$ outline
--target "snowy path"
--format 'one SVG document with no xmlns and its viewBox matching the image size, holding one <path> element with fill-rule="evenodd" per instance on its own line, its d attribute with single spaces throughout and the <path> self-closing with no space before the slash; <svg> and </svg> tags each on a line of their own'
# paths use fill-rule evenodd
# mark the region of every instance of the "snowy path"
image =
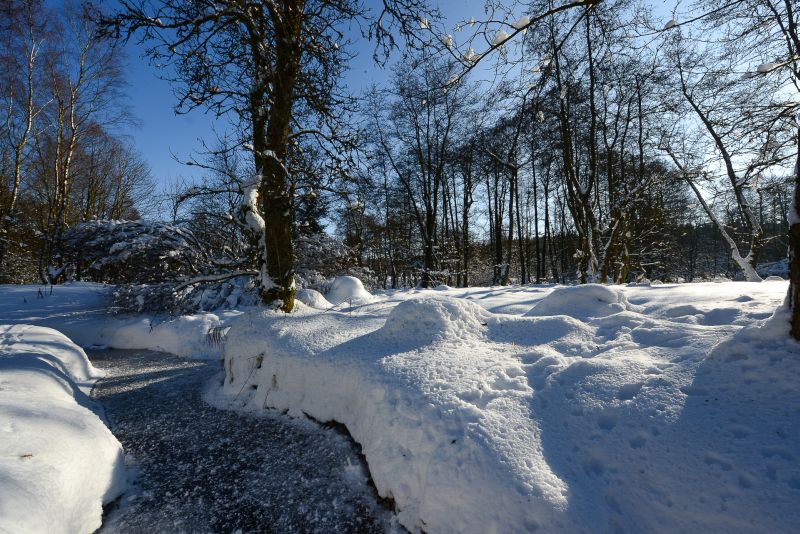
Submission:
<svg viewBox="0 0 800 534">
<path fill-rule="evenodd" d="M 108 516 L 101 532 L 381 532 L 391 529 L 391 514 L 378 506 L 368 486 L 353 444 L 335 431 L 311 423 L 278 416 L 256 417 L 215 409 L 202 400 L 203 389 L 221 369 L 218 362 L 184 360 L 169 355 L 145 351 L 89 351 L 93 364 L 109 373 L 95 388 L 93 397 L 104 405 L 112 431 L 124 446 L 131 469 L 137 473 L 134 486 Z"/>
</svg>

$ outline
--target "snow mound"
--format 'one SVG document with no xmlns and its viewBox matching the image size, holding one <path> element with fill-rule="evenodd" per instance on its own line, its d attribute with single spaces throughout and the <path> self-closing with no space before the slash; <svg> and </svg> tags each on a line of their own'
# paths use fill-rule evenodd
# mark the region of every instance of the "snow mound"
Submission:
<svg viewBox="0 0 800 534">
<path fill-rule="evenodd" d="M 358 278 L 350 276 L 340 276 L 335 278 L 333 283 L 325 298 L 333 305 L 339 305 L 344 303 L 361 304 L 369 303 L 373 300 L 373 296 L 365 289 L 362 282 Z"/>
<path fill-rule="evenodd" d="M 319 292 L 310 288 L 308 289 L 301 289 L 296 292 L 296 299 L 309 307 L 319 309 L 328 309 L 333 305 Z"/>
<path fill-rule="evenodd" d="M 438 340 L 475 338 L 485 336 L 487 322 L 492 314 L 473 302 L 445 297 L 423 297 L 410 299 L 400 303 L 391 311 L 379 333 L 387 341 L 410 341 L 424 343 L 431 343 Z"/>
<path fill-rule="evenodd" d="M 474 304 L 451 299 L 421 298 L 400 302 L 384 321 L 373 316 L 374 310 L 355 316 L 338 312 L 319 313 L 305 308 L 290 316 L 268 313 L 247 316 L 233 325 L 225 347 L 226 380 L 219 394 L 219 404 L 259 411 L 269 407 L 297 416 L 307 415 L 321 421 L 337 421 L 345 425 L 355 441 L 361 445 L 379 495 L 395 500 L 398 520 L 413 532 L 460 532 L 472 530 L 506 532 L 535 529 L 539 520 L 551 525 L 565 505 L 566 485 L 551 471 L 542 455 L 537 427 L 528 419 L 527 398 L 533 393 L 518 359 L 506 346 L 486 341 L 482 321 L 493 320 L 493 315 Z"/>
<path fill-rule="evenodd" d="M 218 315 L 211 313 L 199 313 L 194 315 L 170 318 L 160 317 L 136 316 L 132 318 L 111 321 L 99 332 L 95 333 L 95 344 L 102 345 L 118 349 L 144 349 L 174 354 L 183 357 L 199 359 L 218 359 L 222 357 L 221 347 L 213 342 L 210 334 L 215 329 L 224 328 L 227 322 Z M 238 316 L 238 312 L 229 312 L 228 317 Z"/>
<path fill-rule="evenodd" d="M 630 304 L 622 291 L 598 284 L 584 284 L 584 285 L 560 287 L 555 289 L 548 295 L 534 306 L 525 316 L 541 316 L 564 315 L 580 319 L 603 317 L 625 311 L 640 311 L 639 308 Z"/>
<path fill-rule="evenodd" d="M 0 325 L 0 474 L 0 532 L 40 532 L 57 533 L 92 532 L 101 526 L 103 506 L 120 495 L 126 487 L 123 452 L 120 444 L 91 408 L 93 404 L 85 392 L 101 374 L 91 366 L 83 351 L 62 334 L 49 328 L 26 325 Z"/>
<path fill-rule="evenodd" d="M 584 322 L 565 315 L 549 317 L 519 317 L 495 315 L 489 322 L 489 339 L 499 343 L 506 343 L 522 347 L 548 346 L 563 352 L 574 352 L 579 350 L 584 354 L 591 351 L 592 341 L 596 334 L 595 329 Z"/>
<path fill-rule="evenodd" d="M 769 282 L 783 282 L 784 278 L 780 276 L 776 275 L 770 275 L 765 278 L 764 281 Z"/>
</svg>

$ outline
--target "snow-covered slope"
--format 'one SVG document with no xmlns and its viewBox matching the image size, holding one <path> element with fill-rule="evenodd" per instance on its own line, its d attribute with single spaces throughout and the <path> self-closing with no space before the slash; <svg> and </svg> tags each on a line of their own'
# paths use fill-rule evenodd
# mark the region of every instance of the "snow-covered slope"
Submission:
<svg viewBox="0 0 800 534">
<path fill-rule="evenodd" d="M 48 328 L 26 325 L 0 325 L 0 532 L 91 533 L 101 525 L 102 505 L 118 497 L 126 487 L 122 446 L 94 412 L 86 391 L 101 373 L 93 367 L 82 350 L 59 332 Z"/>
<path fill-rule="evenodd" d="M 786 320 L 778 314 L 762 327 L 740 328 L 769 317 L 785 295 L 786 284 L 697 284 L 624 287 L 444 289 L 440 291 L 394 292 L 346 313 L 322 312 L 301 306 L 297 314 L 248 313 L 232 326 L 226 346 L 226 380 L 218 402 L 254 410 L 268 408 L 344 423 L 363 449 L 379 494 L 395 500 L 400 521 L 412 530 L 431 532 L 526 532 L 538 528 L 546 532 L 633 531 L 791 531 L 800 521 L 800 388 L 800 346 L 778 335 Z"/>
</svg>

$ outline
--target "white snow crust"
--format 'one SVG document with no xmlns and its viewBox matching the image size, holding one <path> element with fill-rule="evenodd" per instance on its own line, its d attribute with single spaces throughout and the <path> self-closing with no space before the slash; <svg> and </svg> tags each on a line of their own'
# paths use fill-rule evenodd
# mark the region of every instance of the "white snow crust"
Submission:
<svg viewBox="0 0 800 534">
<path fill-rule="evenodd" d="M 293 415 L 343 423 L 363 450 L 379 494 L 395 501 L 399 522 L 414 532 L 483 532 L 698 531 L 789 532 L 800 520 L 800 443 L 796 430 L 800 422 L 800 346 L 788 339 L 785 314 L 768 319 L 784 297 L 786 284 L 723 283 L 620 287 L 590 286 L 571 288 L 484 288 L 390 292 L 348 313 L 316 311 L 302 306 L 297 313 L 250 312 L 233 324 L 225 348 L 226 383 L 218 393 L 219 402 L 246 410 L 278 409 Z"/>
<path fill-rule="evenodd" d="M 603 317 L 625 311 L 640 311 L 637 307 L 630 304 L 625 296 L 620 290 L 597 284 L 585 284 L 585 285 L 558 287 L 533 307 L 525 316 L 566 315 L 577 318 Z"/>
<path fill-rule="evenodd" d="M 87 395 L 88 389 L 101 373 L 91 365 L 83 351 L 62 334 L 50 328 L 27 325 L 0 325 L 0 532 L 39 533 L 91 533 L 101 526 L 102 506 L 118 497 L 126 487 L 124 461 L 122 447 L 103 422 L 92 410 L 93 405 Z"/>
<path fill-rule="evenodd" d="M 308 288 L 296 290 L 296 299 L 307 306 L 318 309 L 328 309 L 332 307 L 332 304 L 319 292 L 313 289 Z"/>
</svg>

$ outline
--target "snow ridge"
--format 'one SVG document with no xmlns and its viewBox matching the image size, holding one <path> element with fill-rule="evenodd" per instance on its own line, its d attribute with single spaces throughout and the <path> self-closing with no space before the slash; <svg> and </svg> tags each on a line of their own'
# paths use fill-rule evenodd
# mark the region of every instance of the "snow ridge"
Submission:
<svg viewBox="0 0 800 534">
<path fill-rule="evenodd" d="M 86 394 L 91 385 L 101 374 L 89 362 L 84 352 L 61 333 L 49 328 L 26 325 L 0 325 L 0 532 L 37 532 L 60 533 L 92 532 L 101 526 L 102 506 L 118 497 L 126 487 L 123 453 L 121 445 L 91 408 L 93 404 Z"/>
<path fill-rule="evenodd" d="M 362 449 L 380 495 L 395 500 L 398 520 L 412 532 L 443 532 L 581 532 L 601 530 L 666 531 L 788 531 L 800 518 L 799 443 L 789 437 L 798 422 L 796 384 L 800 362 L 785 356 L 796 348 L 780 346 L 763 363 L 780 362 L 779 370 L 764 372 L 741 356 L 753 348 L 710 350 L 740 324 L 752 322 L 743 315 L 754 303 L 730 284 L 620 288 L 594 285 L 554 289 L 541 299 L 541 288 L 466 292 L 455 300 L 456 289 L 389 294 L 345 313 L 301 308 L 296 314 L 248 313 L 232 325 L 225 349 L 226 382 L 219 394 L 220 403 L 243 410 L 277 409 L 296 416 L 343 423 Z M 518 301 L 535 296 L 525 316 L 493 313 L 484 308 L 493 293 L 506 295 L 505 309 L 513 290 Z M 714 288 L 715 306 L 708 310 L 700 289 Z M 733 367 L 714 363 L 721 358 L 739 362 Z M 752 332 L 732 343 L 750 343 Z M 717 304 L 723 297 L 732 303 L 728 308 Z M 786 326 L 764 327 L 774 334 Z M 753 379 L 764 385 L 747 389 Z M 765 285 L 763 292 L 780 292 Z"/>
</svg>

